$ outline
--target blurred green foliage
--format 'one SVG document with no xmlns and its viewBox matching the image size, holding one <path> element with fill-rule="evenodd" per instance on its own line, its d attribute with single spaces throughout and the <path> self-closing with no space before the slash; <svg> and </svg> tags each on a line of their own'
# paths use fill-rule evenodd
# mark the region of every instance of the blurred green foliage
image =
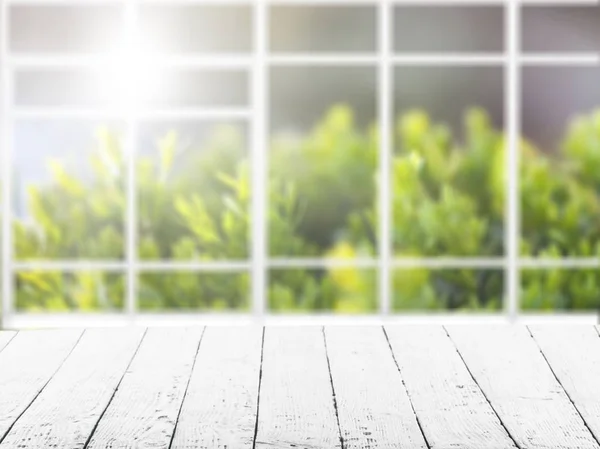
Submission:
<svg viewBox="0 0 600 449">
<path fill-rule="evenodd" d="M 398 118 L 394 131 L 394 150 L 390 170 L 392 177 L 393 249 L 397 257 L 502 257 L 505 231 L 505 138 L 481 109 L 467 110 L 462 132 L 453 133 L 446 125 L 432 122 L 427 112 L 414 110 Z M 268 182 L 268 249 L 271 257 L 323 257 L 347 260 L 376 256 L 378 247 L 378 131 L 375 125 L 363 131 L 355 125 L 352 110 L 337 104 L 305 136 L 277 135 L 272 137 Z M 138 213 L 138 254 L 142 261 L 162 260 L 191 261 L 247 260 L 250 254 L 251 216 L 251 175 L 245 133 L 236 125 L 218 125 L 209 139 L 185 150 L 176 131 L 165 134 L 151 154 L 136 158 Z M 127 169 L 118 134 L 101 128 L 90 156 L 94 178 L 82 179 L 59 161 L 49 161 L 53 183 L 28 187 L 29 218 L 14 220 L 16 259 L 23 260 L 78 259 L 120 259 L 124 258 L 126 194 L 125 175 Z M 600 257 L 600 111 L 576 119 L 566 132 L 559 153 L 542 152 L 529 142 L 521 142 L 520 184 L 522 236 L 520 244 L 522 257 Z M 274 311 L 302 311 L 354 313 L 373 311 L 377 308 L 377 270 L 349 265 L 339 268 L 307 269 L 274 269 L 269 272 L 268 305 Z M 425 310 L 499 310 L 502 306 L 503 270 L 433 269 L 414 268 L 394 270 L 392 307 L 398 311 Z M 248 273 L 143 272 L 137 280 L 141 310 L 249 310 L 250 277 Z M 96 272 L 64 273 L 29 271 L 19 273 L 16 280 L 17 308 L 25 310 L 109 310 L 122 308 L 125 288 L 122 275 Z M 592 309 L 600 306 L 600 272 L 596 270 L 551 270 L 523 270 L 521 302 L 525 310 Z"/>
</svg>

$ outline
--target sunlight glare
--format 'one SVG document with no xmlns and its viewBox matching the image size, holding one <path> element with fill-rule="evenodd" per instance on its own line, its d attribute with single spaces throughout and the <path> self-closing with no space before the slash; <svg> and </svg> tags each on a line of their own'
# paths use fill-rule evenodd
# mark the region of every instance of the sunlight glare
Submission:
<svg viewBox="0 0 600 449">
<path fill-rule="evenodd" d="M 124 31 L 117 47 L 110 55 L 106 64 L 105 79 L 109 106 L 125 114 L 134 113 L 147 101 L 154 85 L 152 72 L 150 68 L 151 50 L 145 43 L 137 28 L 136 13 L 135 9 L 132 5 L 128 5 L 125 10 L 124 24 L 125 23 Z"/>
</svg>

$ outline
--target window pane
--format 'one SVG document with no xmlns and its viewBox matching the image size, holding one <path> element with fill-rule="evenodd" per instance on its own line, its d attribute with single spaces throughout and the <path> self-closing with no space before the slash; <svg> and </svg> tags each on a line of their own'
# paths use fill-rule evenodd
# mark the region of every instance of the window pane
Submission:
<svg viewBox="0 0 600 449">
<path fill-rule="evenodd" d="M 15 136 L 13 181 L 15 186 L 14 201 L 15 256 L 19 259 L 62 259 L 91 258 L 109 259 L 122 258 L 124 249 L 123 234 L 125 207 L 124 182 L 124 157 L 122 151 L 123 127 L 115 123 L 103 124 L 55 120 L 51 121 L 24 121 L 16 123 Z"/>
<path fill-rule="evenodd" d="M 19 106 L 106 108 L 118 109 L 129 101 L 134 102 L 139 109 L 147 108 L 226 107 L 245 106 L 248 102 L 248 74 L 240 70 L 202 70 L 188 71 L 166 70 L 150 70 L 138 79 L 128 79 L 126 75 L 114 70 L 101 71 L 61 70 L 22 70 L 17 72 L 15 79 L 15 104 Z"/>
<path fill-rule="evenodd" d="M 369 6 L 326 6 L 322 5 L 300 6 L 285 6 L 271 7 L 270 35 L 270 49 L 275 52 L 374 52 L 376 48 L 376 8 Z"/>
<path fill-rule="evenodd" d="M 573 52 L 600 51 L 600 6 L 572 6 L 562 5 L 560 6 L 527 6 L 523 8 L 522 17 L 522 34 L 523 50 L 527 52 Z"/>
<path fill-rule="evenodd" d="M 33 312 L 111 312 L 123 310 L 125 291 L 125 276 L 117 273 L 89 272 L 75 272 L 63 273 L 55 271 L 23 271 L 17 273 L 15 279 L 16 309 L 20 311 Z"/>
<path fill-rule="evenodd" d="M 161 5 L 141 4 L 140 9 L 139 25 L 144 41 L 152 51 L 168 53 L 214 53 L 249 52 L 252 48 L 252 15 L 250 6 Z"/>
<path fill-rule="evenodd" d="M 502 270 L 480 269 L 441 269 L 415 268 L 413 269 L 403 269 L 395 271 L 393 277 L 393 292 L 392 307 L 394 311 L 401 312 L 411 311 L 420 312 L 440 311 L 467 312 L 477 311 L 484 312 L 494 312 L 502 310 L 503 301 L 504 275 Z"/>
<path fill-rule="evenodd" d="M 14 52 L 27 53 L 63 53 L 106 52 L 116 48 L 123 29 L 122 10 L 121 6 L 115 5 L 95 5 L 73 6 L 51 5 L 27 5 L 11 6 L 9 10 L 10 36 L 10 50 Z"/>
<path fill-rule="evenodd" d="M 378 156 L 377 133 L 373 128 L 376 115 L 376 74 L 374 69 L 349 67 L 343 68 L 304 67 L 300 68 L 274 68 L 271 74 L 271 125 L 269 238 L 271 256 L 294 257 L 325 255 L 332 257 L 357 257 L 373 254 L 376 247 L 374 234 L 378 231 L 375 220 L 375 175 Z M 349 244 L 352 248 L 343 254 L 336 254 L 338 244 Z"/>
<path fill-rule="evenodd" d="M 403 67 L 395 69 L 395 115 L 392 199 L 393 203 L 394 247 L 396 255 L 412 257 L 427 256 L 494 256 L 503 254 L 505 180 L 504 173 L 503 99 L 503 72 L 501 68 L 489 67 Z"/>
<path fill-rule="evenodd" d="M 521 254 L 525 256 L 554 257 L 566 256 L 579 257 L 597 257 L 600 253 L 600 157 L 600 69 L 591 67 L 528 67 L 523 70 L 522 93 L 522 130 L 526 140 L 521 149 L 521 166 L 520 170 L 522 235 L 521 240 Z"/>
<path fill-rule="evenodd" d="M 399 52 L 502 52 L 504 47 L 504 14 L 503 7 L 495 6 L 448 6 L 430 5 L 428 6 L 397 6 L 394 10 L 394 51 Z"/>
<path fill-rule="evenodd" d="M 377 311 L 377 278 L 375 270 L 366 270 L 353 267 L 316 269 L 274 269 L 269 272 L 268 302 L 270 310 L 276 313 L 337 313 L 341 314 L 370 313 Z"/>
<path fill-rule="evenodd" d="M 241 70 L 208 70 L 164 70 L 156 71 L 140 81 L 139 91 L 140 106 L 149 108 L 192 107 L 229 107 L 244 106 L 248 104 L 248 74 Z"/>
<path fill-rule="evenodd" d="M 56 70 L 20 70 L 16 72 L 14 83 L 14 101 L 17 106 L 38 107 L 106 107 L 117 101 L 115 89 L 101 74 L 88 71 L 66 70 L 58 69 Z"/>
<path fill-rule="evenodd" d="M 140 275 L 138 285 L 139 308 L 143 311 L 155 311 L 159 312 L 172 311 L 224 311 L 229 310 L 248 311 L 250 307 L 249 295 L 250 281 L 249 275 L 245 273 L 200 273 L 188 271 L 176 272 L 147 272 Z"/>
<path fill-rule="evenodd" d="M 592 269 L 563 269 L 523 270 L 521 274 L 522 289 L 521 294 L 521 307 L 524 311 L 537 312 L 568 311 L 592 312 L 600 310 L 600 268 Z"/>
<path fill-rule="evenodd" d="M 137 164 L 139 254 L 142 259 L 210 260 L 225 259 L 243 259 L 248 257 L 250 222 L 249 212 L 250 190 L 249 155 L 247 148 L 247 128 L 245 124 L 233 122 L 175 122 L 171 123 L 145 123 L 139 130 L 140 137 Z"/>
</svg>

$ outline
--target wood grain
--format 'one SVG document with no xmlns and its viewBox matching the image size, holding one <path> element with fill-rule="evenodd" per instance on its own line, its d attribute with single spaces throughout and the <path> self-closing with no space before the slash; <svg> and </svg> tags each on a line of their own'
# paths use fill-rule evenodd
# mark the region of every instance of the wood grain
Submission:
<svg viewBox="0 0 600 449">
<path fill-rule="evenodd" d="M 523 448 L 572 449 L 595 448 L 599 447 L 564 391 L 552 373 L 538 347 L 526 328 L 522 326 L 488 326 L 452 326 L 446 328 L 477 382 L 497 412 L 502 421 L 519 446 Z"/>
<path fill-rule="evenodd" d="M 263 354 L 262 376 L 260 389 L 258 422 L 256 448 L 341 448 L 339 429 L 337 421 L 332 388 L 328 367 L 322 327 L 309 327 L 266 327 L 265 332 Z"/>
<path fill-rule="evenodd" d="M 230 448 L 243 449 L 253 447 L 257 413 L 259 378 L 263 330 L 258 327 L 210 327 L 205 330 L 197 357 L 197 362 L 194 369 L 178 423 L 173 445 L 174 449 Z"/>
<path fill-rule="evenodd" d="M 21 417 L 0 445 L 0 449 L 19 448 L 68 448 L 72 449 L 83 448 L 99 418 L 107 405 L 135 352 L 143 334 L 143 329 L 93 329 L 87 330 L 72 353 L 35 401 Z"/>
<path fill-rule="evenodd" d="M 530 326 L 530 331 L 542 350 L 553 371 L 580 413 L 597 440 L 600 440 L 600 337 L 596 330 L 593 326 L 582 326 L 578 325 L 560 326 Z"/>
<path fill-rule="evenodd" d="M 385 336 L 382 327 L 332 327 L 325 328 L 326 343 L 338 411 L 341 432 L 345 448 L 359 449 L 380 448 L 427 448 L 426 444 Z"/>
<path fill-rule="evenodd" d="M 441 326 L 385 326 L 387 334 L 411 400 L 431 449 L 453 448 L 470 449 L 499 449 L 516 447 L 483 394 L 469 373 L 456 349 Z"/>
<path fill-rule="evenodd" d="M 101 329 L 0 333 L 0 449 L 84 449 L 301 448 L 342 448 L 357 448 L 510 449 L 600 449 L 600 331 L 592 326 L 468 326 L 393 326 L 379 327 L 273 327 L 263 328 L 242 327 L 186 328 L 152 328 L 142 339 L 143 329 Z"/>
<path fill-rule="evenodd" d="M 0 354 L 0 442 L 4 439 L 7 433 L 16 420 L 31 404 L 59 368 L 81 337 L 83 331 L 75 330 L 57 330 L 55 331 L 35 331 L 19 332 Z"/>
<path fill-rule="evenodd" d="M 130 367 L 124 377 L 119 388 L 94 433 L 89 444 L 89 449 L 144 448 L 169 448 L 177 419 L 192 370 L 203 328 L 151 328 L 147 332 Z"/>
<path fill-rule="evenodd" d="M 12 331 L 0 331 L 0 352 L 5 348 L 16 335 L 16 332 Z"/>
</svg>

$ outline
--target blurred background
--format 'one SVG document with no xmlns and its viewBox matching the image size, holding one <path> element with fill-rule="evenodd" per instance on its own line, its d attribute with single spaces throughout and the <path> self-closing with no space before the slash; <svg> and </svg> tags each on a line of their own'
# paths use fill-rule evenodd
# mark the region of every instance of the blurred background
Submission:
<svg viewBox="0 0 600 449">
<path fill-rule="evenodd" d="M 449 258 L 447 266 L 427 268 L 426 264 L 392 269 L 391 312 L 465 312 L 500 313 L 505 306 L 504 254 L 506 245 L 505 76 L 503 63 L 392 64 L 391 189 L 392 236 L 380 236 L 380 88 L 377 5 L 274 5 L 269 7 L 267 94 L 268 149 L 252 146 L 254 25 L 252 5 L 139 4 L 133 53 L 123 53 L 123 40 L 132 34 L 121 4 L 110 2 L 87 5 L 12 4 L 8 9 L 11 92 L 11 176 L 11 216 L 15 269 L 12 278 L 15 309 L 25 312 L 124 311 L 126 293 L 126 230 L 128 173 L 135 173 L 136 212 L 137 308 L 142 311 L 247 311 L 251 310 L 252 157 L 256 151 L 268 151 L 267 214 L 269 268 L 266 307 L 273 313 L 375 313 L 380 307 L 377 263 L 382 239 L 389 239 L 396 259 Z M 592 311 L 600 307 L 600 273 L 592 261 L 600 257 L 600 66 L 591 64 L 559 63 L 521 66 L 520 255 L 525 259 L 566 260 L 565 267 L 522 269 L 519 305 L 524 312 Z M 394 6 L 389 46 L 394 55 L 499 56 L 505 53 L 505 11 L 502 5 L 439 6 Z M 576 55 L 600 53 L 600 6 L 522 6 L 521 51 L 524 55 Z M 29 262 L 78 261 L 116 262 L 109 271 L 42 269 Z M 217 262 L 219 270 L 187 269 L 181 262 Z M 135 149 L 132 172 L 127 170 L 127 147 Z M 306 55 L 324 57 L 320 62 L 301 62 Z M 334 62 L 347 55 L 361 62 Z M 192 63 L 161 64 L 171 58 Z M 587 260 L 573 268 L 568 260 Z M 340 262 L 324 268 L 323 259 Z M 220 58 L 233 63 L 211 65 Z M 91 57 L 104 62 L 85 65 Z M 136 117 L 132 135 L 130 113 Z"/>
</svg>

